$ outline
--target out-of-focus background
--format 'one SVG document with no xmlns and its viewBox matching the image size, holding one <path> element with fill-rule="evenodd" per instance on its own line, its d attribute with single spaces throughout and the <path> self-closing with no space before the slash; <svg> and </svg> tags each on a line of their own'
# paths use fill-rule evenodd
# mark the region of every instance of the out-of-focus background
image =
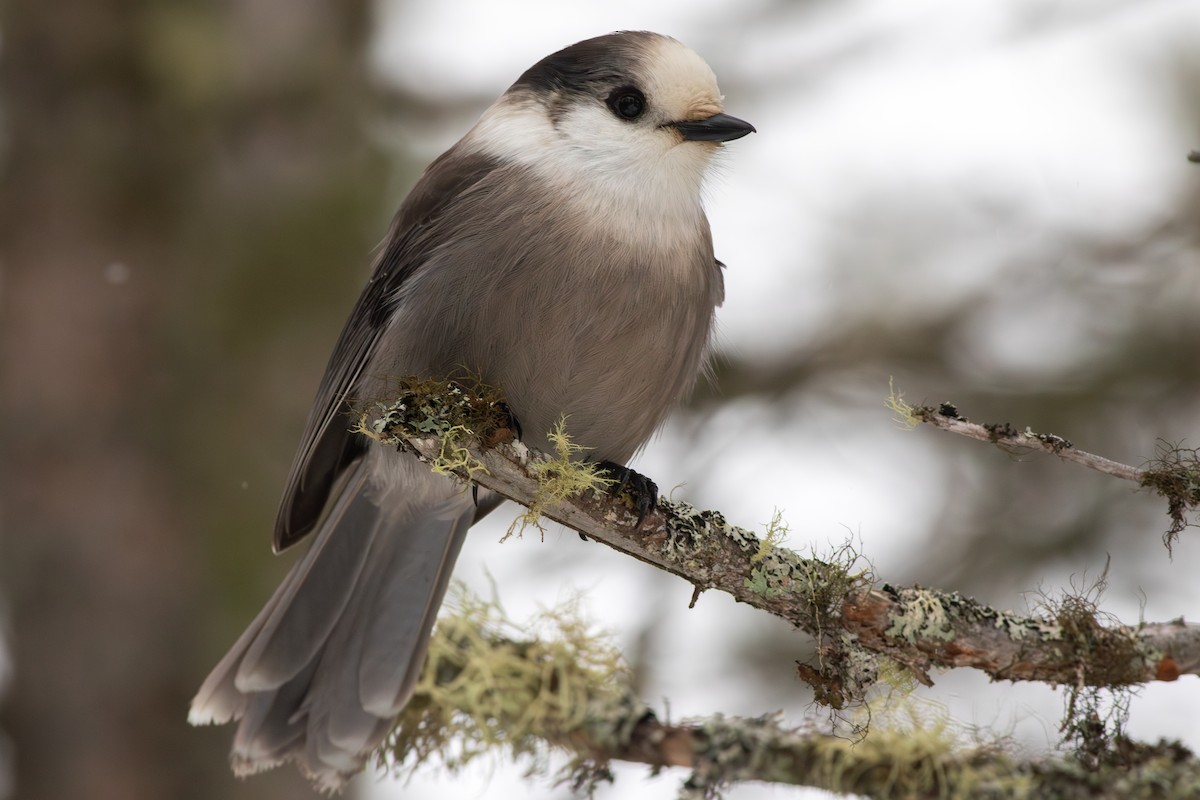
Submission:
<svg viewBox="0 0 1200 800">
<path fill-rule="evenodd" d="M 675 35 L 707 57 L 720 78 L 730 112 L 755 122 L 761 133 L 730 145 L 708 197 L 718 254 L 728 265 L 716 388 L 702 389 L 635 464 L 668 491 L 756 528 L 782 509 L 793 547 L 826 551 L 850 536 L 886 581 L 960 590 L 1002 607 L 1026 608 L 1032 594 L 1090 582 L 1112 557 L 1103 609 L 1129 622 L 1200 615 L 1197 533 L 1187 530 L 1167 557 L 1162 503 L 1124 483 L 1047 458 L 1012 455 L 930 430 L 902 431 L 883 406 L 890 378 L 912 401 L 954 401 L 967 416 L 1057 432 L 1084 447 L 1136 465 L 1153 456 L 1156 442 L 1200 444 L 1200 169 L 1184 158 L 1200 141 L 1200 6 L 1192 0 L 820 1 L 615 0 L 590 6 L 552 1 L 196 0 L 11 0 L 0 7 L 0 694 L 0 799 L 284 798 L 310 792 L 290 767 L 240 783 L 226 769 L 231 729 L 189 729 L 185 707 L 202 678 L 270 594 L 292 557 L 271 558 L 268 537 L 282 480 L 326 358 L 393 210 L 424 164 L 456 139 L 526 66 L 562 45 L 618 28 L 650 28 Z M 781 624 L 710 593 L 689 611 L 690 586 L 566 533 L 497 543 L 512 514 L 472 533 L 457 575 L 519 618 L 573 597 L 627 652 L 647 701 L 668 701 L 671 715 L 785 711 L 788 720 L 823 719 L 791 669 L 812 647 Z M 1048 687 L 997 684 L 958 670 L 921 695 L 945 706 L 945 714 L 1039 752 L 1056 743 L 1062 696 Z M 1144 689 L 1132 702 L 1130 730 L 1140 737 L 1174 736 L 1200 747 L 1200 685 L 1188 678 Z M 403 790 L 404 797 L 565 797 L 550 781 L 521 784 L 522 765 L 489 764 L 455 777 L 424 769 Z M 670 797 L 678 777 L 627 768 L 604 797 Z M 401 787 L 369 775 L 354 786 L 363 797 L 400 797 Z M 795 796 L 794 791 L 743 787 L 733 797 Z"/>
</svg>

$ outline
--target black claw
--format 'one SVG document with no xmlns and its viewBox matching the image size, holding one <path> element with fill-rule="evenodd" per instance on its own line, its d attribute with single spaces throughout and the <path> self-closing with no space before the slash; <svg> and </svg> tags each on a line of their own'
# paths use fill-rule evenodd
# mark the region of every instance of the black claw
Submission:
<svg viewBox="0 0 1200 800">
<path fill-rule="evenodd" d="M 509 429 L 513 432 L 515 438 L 519 440 L 523 439 L 522 430 L 520 423 L 507 403 L 503 401 L 498 401 L 496 405 L 499 411 L 506 416 Z"/>
<path fill-rule="evenodd" d="M 598 470 L 606 477 L 613 481 L 609 488 L 609 493 L 615 496 L 623 492 L 629 495 L 634 509 L 637 513 L 637 528 L 641 526 L 647 514 L 657 507 L 658 493 L 657 485 L 649 478 L 623 465 L 608 461 L 598 462 Z"/>
</svg>

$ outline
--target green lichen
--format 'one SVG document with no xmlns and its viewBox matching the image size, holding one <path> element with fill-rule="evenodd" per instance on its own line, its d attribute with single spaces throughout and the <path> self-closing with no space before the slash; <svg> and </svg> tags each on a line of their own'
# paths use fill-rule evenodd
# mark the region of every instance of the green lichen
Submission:
<svg viewBox="0 0 1200 800">
<path fill-rule="evenodd" d="M 626 690 L 631 678 L 612 643 L 593 634 L 572 603 L 520 627 L 504 619 L 496 605 L 469 598 L 459 591 L 451 604 L 456 610 L 441 617 L 430 643 L 427 661 L 413 696 L 379 753 L 380 762 L 402 774 L 433 760 L 454 772 L 485 755 L 505 752 L 510 758 L 528 760 L 531 774 L 546 771 L 550 742 L 568 742 L 576 731 L 604 749 L 617 750 L 628 741 L 637 720 L 649 711 Z"/>
<path fill-rule="evenodd" d="M 950 641 L 954 639 L 953 612 L 947 605 L 945 596 L 934 592 L 919 590 L 910 590 L 905 593 L 904 603 L 899 606 L 900 611 L 891 615 L 886 635 L 892 638 L 900 639 L 910 644 L 920 640 Z"/>
<path fill-rule="evenodd" d="M 783 728 L 775 716 L 746 719 L 715 717 L 703 722 L 695 739 L 698 766 L 680 796 L 693 800 L 717 797 L 723 787 L 755 779 L 801 784 L 840 794 L 890 800 L 906 798 L 937 798 L 941 800 L 1186 800 L 1200 796 L 1200 765 L 1193 754 L 1176 742 L 1142 744 L 1123 738 L 1111 742 L 1100 758 L 1089 765 L 1072 758 L 1023 761 L 1012 756 L 1002 745 L 966 745 L 942 719 L 924 720 L 918 716 L 874 722 L 868 735 L 849 739 Z"/>
<path fill-rule="evenodd" d="M 851 740 L 784 728 L 775 715 L 749 719 L 714 717 L 703 722 L 695 739 L 698 765 L 680 797 L 713 798 L 723 787 L 755 778 L 783 783 L 799 783 L 841 794 L 856 794 L 876 798 L 911 798 L 926 797 L 954 799 L 1017 797 L 1029 782 L 1012 763 L 992 748 L 963 749 L 945 725 L 875 726 L 869 735 Z"/>
<path fill-rule="evenodd" d="M 487 472 L 486 467 L 469 452 L 467 445 L 476 442 L 489 446 L 513 440 L 512 421 L 498 391 L 485 385 L 458 381 L 414 378 L 396 380 L 386 401 L 374 401 L 357 408 L 354 430 L 386 445 L 404 447 L 407 437 L 439 439 L 439 454 L 430 461 L 434 473 L 468 479 L 473 475 Z"/>
<path fill-rule="evenodd" d="M 767 523 L 765 535 L 759 544 L 758 549 L 750 559 L 750 564 L 755 564 L 761 561 L 786 538 L 791 528 L 783 519 L 781 510 L 777 509 L 773 513 L 771 521 Z"/>
<path fill-rule="evenodd" d="M 894 414 L 893 419 L 897 424 L 908 430 L 915 429 L 921 421 L 916 409 L 903 398 L 903 393 L 897 390 L 894 385 L 894 379 L 889 376 L 889 394 L 885 401 L 885 405 Z"/>
<path fill-rule="evenodd" d="M 838 708 L 862 696 L 878 674 L 878 658 L 859 647 L 850 634 L 839 635 L 838 614 L 848 595 L 871 585 L 873 578 L 868 569 L 855 569 L 860 557 L 850 542 L 821 557 L 807 557 L 778 545 L 788 529 L 779 512 L 774 514 L 762 539 L 745 529 L 729 525 L 718 513 L 698 511 L 686 503 L 664 501 L 668 534 L 662 546 L 662 555 L 672 562 L 685 564 L 699 590 L 707 587 L 710 574 L 721 571 L 727 581 L 730 571 L 743 574 L 741 588 L 756 599 L 740 598 L 758 604 L 778 604 L 778 611 L 822 643 L 816 666 L 798 665 L 799 674 L 817 691 L 819 701 Z M 730 554 L 729 543 L 744 560 Z"/>
<path fill-rule="evenodd" d="M 965 626 L 990 625 L 1004 633 L 1008 638 L 1018 641 L 1028 639 L 1041 642 L 1063 640 L 1062 625 L 1051 615 L 1022 616 L 1008 611 L 997 611 L 957 592 L 945 592 L 915 588 L 899 589 L 884 585 L 883 590 L 895 600 L 896 609 L 890 617 L 886 635 L 912 644 L 920 640 L 953 641 L 956 630 Z"/>
<path fill-rule="evenodd" d="M 607 759 L 617 754 L 653 760 L 653 738 L 647 751 L 629 749 L 644 725 L 658 726 L 653 713 L 630 689 L 631 679 L 612 644 L 593 636 L 572 605 L 519 628 L 504 620 L 495 605 L 465 598 L 455 602 L 459 609 L 440 620 L 430 645 L 429 658 L 415 694 L 381 752 L 380 762 L 405 774 L 422 765 L 438 765 L 453 771 L 485 757 L 526 761 L 529 775 L 547 774 L 551 750 L 562 749 L 575 756 L 561 778 L 583 793 L 612 778 Z M 747 719 L 715 715 L 671 729 L 691 746 L 693 771 L 680 791 L 683 798 L 714 798 L 723 787 L 754 780 L 800 785 L 883 800 L 906 798 L 1005 800 L 1180 800 L 1200 797 L 1200 762 L 1176 742 L 1137 743 L 1122 735 L 1106 737 L 1093 730 L 1091 750 L 1067 758 L 1018 759 L 1000 745 L 965 743 L 942 718 L 921 719 L 911 702 L 904 701 L 883 719 L 877 713 L 869 728 L 859 724 L 852 739 L 785 725 L 777 714 Z"/>
<path fill-rule="evenodd" d="M 852 593 L 865 588 L 873 582 L 873 574 L 868 566 L 858 567 L 862 557 L 852 543 L 846 542 L 827 553 L 805 557 L 794 551 L 776 547 L 759 563 L 765 572 L 767 585 L 786 591 L 802 603 L 815 629 L 814 633 L 819 636 L 837 614 L 846 598 Z"/>
<path fill-rule="evenodd" d="M 597 465 L 579 457 L 588 449 L 572 441 L 566 430 L 566 416 L 558 421 L 548 437 L 555 451 L 553 457 L 531 461 L 528 466 L 530 472 L 537 481 L 537 488 L 534 496 L 524 511 L 510 526 L 504 538 L 520 532 L 531 525 L 544 532 L 540 520 L 545 510 L 567 499 L 580 496 L 589 491 L 605 491 L 616 482 L 601 474 Z"/>
<path fill-rule="evenodd" d="M 1036 641 L 1062 639 L 1062 630 L 1055 620 L 1036 617 L 1022 616 L 1009 611 L 999 611 L 994 614 L 993 623 L 994 627 L 1001 631 L 1009 638 L 1015 641 L 1022 641 L 1028 637 Z"/>
</svg>

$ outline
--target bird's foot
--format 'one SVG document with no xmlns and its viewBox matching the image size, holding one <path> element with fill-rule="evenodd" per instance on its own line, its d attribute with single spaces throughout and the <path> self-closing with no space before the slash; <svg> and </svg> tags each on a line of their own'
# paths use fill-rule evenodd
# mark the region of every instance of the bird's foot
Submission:
<svg viewBox="0 0 1200 800">
<path fill-rule="evenodd" d="M 612 481 L 608 488 L 610 494 L 618 496 L 623 493 L 627 495 L 634 510 L 637 514 L 637 528 L 641 526 L 647 514 L 656 508 L 658 499 L 658 487 L 651 479 L 623 465 L 608 461 L 602 461 L 597 464 L 598 471 L 604 477 Z"/>
<path fill-rule="evenodd" d="M 519 421 L 505 401 L 501 400 L 496 402 L 496 408 L 499 414 L 506 420 L 508 429 L 513 433 L 514 437 L 518 440 L 522 439 L 522 428 Z"/>
</svg>

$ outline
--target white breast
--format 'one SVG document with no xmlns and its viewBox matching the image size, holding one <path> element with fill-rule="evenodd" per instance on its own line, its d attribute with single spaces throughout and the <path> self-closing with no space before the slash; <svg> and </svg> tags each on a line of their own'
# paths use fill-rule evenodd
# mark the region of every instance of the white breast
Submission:
<svg viewBox="0 0 1200 800">
<path fill-rule="evenodd" d="M 651 136 L 617 120 L 601 105 L 574 105 L 554 122 L 539 104 L 506 96 L 489 109 L 463 142 L 496 158 L 530 167 L 561 194 L 562 202 L 576 205 L 585 224 L 599 228 L 620 241 L 654 254 L 676 252 L 709 235 L 701 198 L 704 174 L 710 162 L 711 148 L 682 144 L 669 134 Z M 683 264 L 679 259 L 666 259 L 666 263 Z"/>
</svg>

